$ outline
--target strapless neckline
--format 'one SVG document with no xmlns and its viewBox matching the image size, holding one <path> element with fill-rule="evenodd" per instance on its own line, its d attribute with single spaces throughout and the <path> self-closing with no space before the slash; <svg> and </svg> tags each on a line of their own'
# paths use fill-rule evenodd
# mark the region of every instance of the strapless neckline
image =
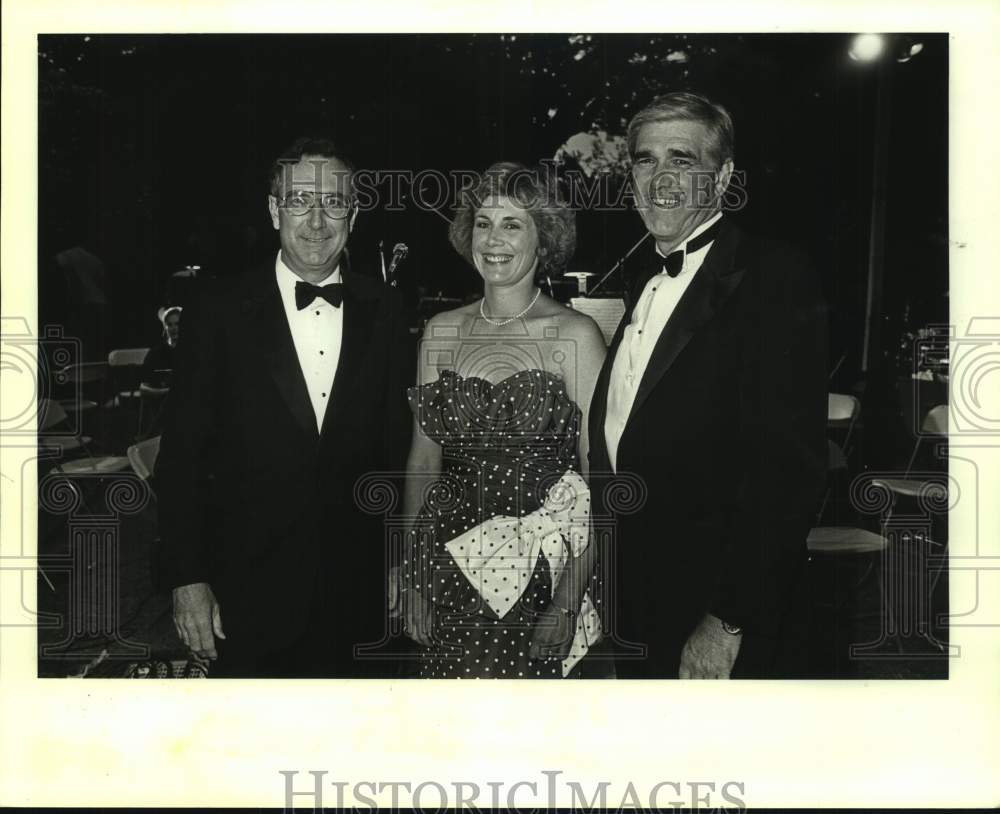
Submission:
<svg viewBox="0 0 1000 814">
<path fill-rule="evenodd" d="M 439 380 L 446 378 L 453 378 L 457 380 L 472 381 L 482 382 L 495 388 L 505 384 L 513 380 L 528 376 L 542 376 L 560 383 L 564 383 L 563 378 L 552 372 L 542 369 L 534 368 L 518 371 L 496 382 L 493 382 L 483 377 L 472 375 L 468 376 L 460 374 L 453 369 L 447 368 L 439 371 Z"/>
</svg>

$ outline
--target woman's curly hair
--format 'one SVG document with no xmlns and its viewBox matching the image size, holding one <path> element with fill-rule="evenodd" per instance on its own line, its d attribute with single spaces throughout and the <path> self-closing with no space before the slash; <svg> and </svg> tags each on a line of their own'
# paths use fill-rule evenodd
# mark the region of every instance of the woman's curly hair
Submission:
<svg viewBox="0 0 1000 814">
<path fill-rule="evenodd" d="M 559 190 L 556 180 L 552 175 L 512 162 L 499 162 L 489 167 L 476 185 L 462 191 L 458 208 L 449 230 L 449 241 L 461 256 L 474 266 L 471 246 L 473 226 L 476 214 L 486 201 L 495 196 L 505 197 L 527 211 L 535 224 L 538 235 L 538 270 L 550 275 L 562 273 L 575 250 L 576 240 L 575 213 Z"/>
</svg>

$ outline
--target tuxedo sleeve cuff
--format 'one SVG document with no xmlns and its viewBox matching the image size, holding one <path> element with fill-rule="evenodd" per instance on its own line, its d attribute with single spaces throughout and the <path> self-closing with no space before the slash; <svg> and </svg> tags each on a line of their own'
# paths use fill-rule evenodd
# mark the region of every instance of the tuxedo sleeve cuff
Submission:
<svg viewBox="0 0 1000 814">
<path fill-rule="evenodd" d="M 171 591 L 175 588 L 198 583 L 211 583 L 212 579 L 208 568 L 199 562 L 193 561 L 185 562 L 170 561 L 171 557 L 176 555 L 176 551 L 166 548 L 161 548 L 159 555 L 154 561 L 156 569 L 154 576 L 154 584 L 162 591 L 166 592 Z"/>
</svg>

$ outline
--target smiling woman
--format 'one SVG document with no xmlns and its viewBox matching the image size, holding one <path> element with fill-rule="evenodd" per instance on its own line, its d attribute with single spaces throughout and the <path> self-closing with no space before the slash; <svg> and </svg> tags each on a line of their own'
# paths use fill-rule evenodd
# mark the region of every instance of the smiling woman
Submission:
<svg viewBox="0 0 1000 814">
<path fill-rule="evenodd" d="M 529 211 L 518 206 L 517 202 L 508 197 L 493 196 L 475 214 L 472 237 L 472 252 L 473 264 L 485 280 L 495 285 L 516 285 L 528 274 L 534 271 L 537 265 L 538 232 Z"/>
<path fill-rule="evenodd" d="M 537 270 L 552 274 L 562 273 L 575 248 L 576 234 L 574 212 L 567 206 L 554 182 L 539 172 L 513 162 L 500 162 L 491 166 L 485 171 L 479 184 L 465 191 L 448 233 L 451 244 L 469 263 L 480 269 L 475 258 L 474 233 L 482 228 L 482 218 L 491 218 L 496 211 L 498 201 L 505 200 L 510 207 L 508 214 L 524 222 L 530 219 L 537 234 L 539 262 Z"/>
<path fill-rule="evenodd" d="M 594 649 L 602 633 L 592 598 L 594 559 L 587 537 L 573 532 L 588 525 L 589 495 L 584 479 L 588 446 L 586 430 L 590 399 L 606 351 L 602 335 L 593 320 L 542 294 L 535 276 L 561 272 L 575 248 L 575 215 L 546 177 L 515 163 L 490 166 L 477 187 L 467 190 L 449 233 L 452 244 L 484 280 L 482 300 L 436 316 L 427 324 L 418 359 L 420 381 L 408 392 L 415 420 L 408 467 L 406 516 L 416 517 L 401 580 L 406 633 L 423 647 L 421 676 L 427 677 L 563 678 L 592 675 L 599 660 Z"/>
</svg>

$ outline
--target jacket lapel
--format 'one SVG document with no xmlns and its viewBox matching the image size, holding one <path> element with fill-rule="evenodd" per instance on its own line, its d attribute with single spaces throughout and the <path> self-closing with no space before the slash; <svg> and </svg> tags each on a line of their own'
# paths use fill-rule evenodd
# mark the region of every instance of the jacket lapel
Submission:
<svg viewBox="0 0 1000 814">
<path fill-rule="evenodd" d="M 616 355 L 626 327 L 629 323 L 631 310 L 627 308 L 611 341 L 595 386 L 595 390 L 591 402 L 591 413 L 589 421 L 590 472 L 595 473 L 610 472 L 610 462 L 605 435 L 605 425 L 610 377 Z"/>
<path fill-rule="evenodd" d="M 297 355 L 274 272 L 273 266 L 266 266 L 256 273 L 248 298 L 244 300 L 243 309 L 251 324 L 246 333 L 251 337 L 268 373 L 299 426 L 312 437 L 317 437 L 315 417 Z"/>
<path fill-rule="evenodd" d="M 739 284 L 744 274 L 742 264 L 736 262 L 740 231 L 731 223 L 724 223 L 705 260 L 667 322 L 655 346 L 636 394 L 626 427 L 654 389 L 664 377 L 696 332 L 710 320 Z"/>
<path fill-rule="evenodd" d="M 343 326 L 339 359 L 322 427 L 322 435 L 326 436 L 342 417 L 352 401 L 351 396 L 365 364 L 366 350 L 370 345 L 376 321 L 377 305 L 381 284 L 355 273 L 351 270 L 345 254 L 340 267 L 345 293 L 343 307 Z"/>
</svg>

